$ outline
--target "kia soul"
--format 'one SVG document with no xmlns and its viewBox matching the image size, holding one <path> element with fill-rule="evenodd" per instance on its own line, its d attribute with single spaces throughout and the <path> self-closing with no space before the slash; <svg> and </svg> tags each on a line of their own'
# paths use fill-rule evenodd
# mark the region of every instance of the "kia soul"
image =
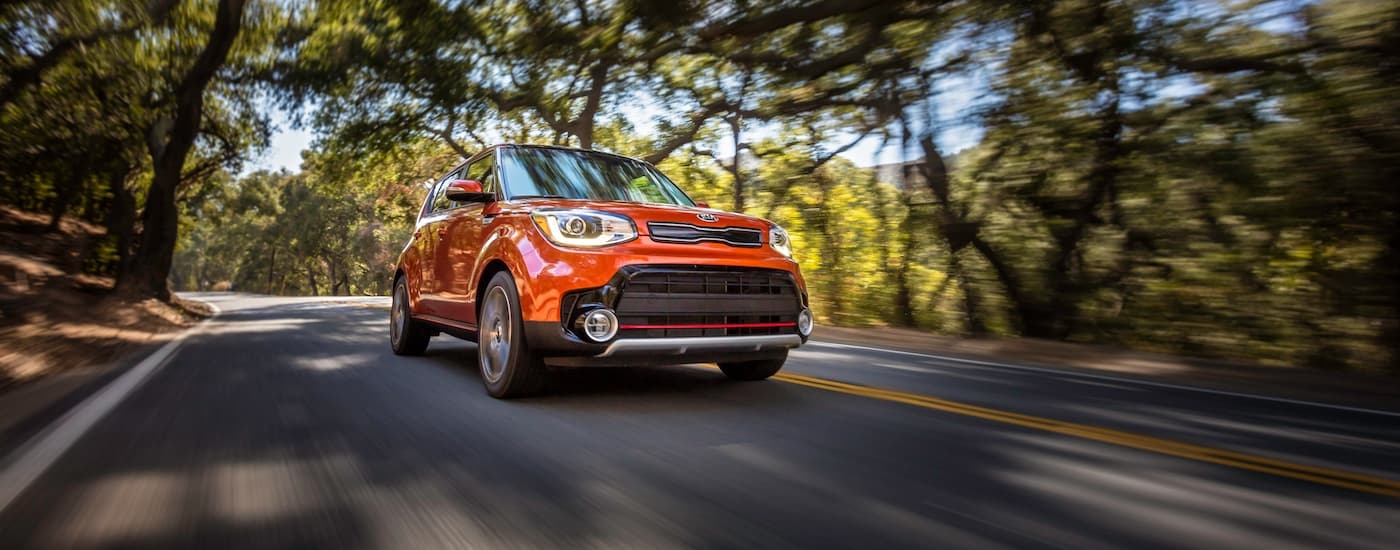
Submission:
<svg viewBox="0 0 1400 550">
<path fill-rule="evenodd" d="M 550 367 L 629 366 L 714 363 L 732 380 L 762 380 L 779 372 L 790 350 L 804 344 L 814 327 L 805 285 L 785 230 L 768 220 L 712 209 L 694 201 L 656 168 L 640 160 L 602 152 L 558 147 L 499 145 L 480 152 L 439 180 L 427 195 L 410 240 L 399 256 L 393 282 L 390 340 L 395 354 L 422 355 L 435 335 L 446 334 L 477 342 L 479 369 L 489 395 L 505 398 L 538 392 Z"/>
</svg>

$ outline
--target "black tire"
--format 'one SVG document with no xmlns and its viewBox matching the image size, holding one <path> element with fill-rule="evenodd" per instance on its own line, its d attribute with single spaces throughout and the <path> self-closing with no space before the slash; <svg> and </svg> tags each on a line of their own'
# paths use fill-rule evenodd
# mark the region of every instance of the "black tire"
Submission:
<svg viewBox="0 0 1400 550">
<path fill-rule="evenodd" d="M 787 353 L 785 349 L 781 355 L 773 358 L 759 360 L 739 362 L 718 363 L 719 367 L 728 378 L 739 381 L 755 381 L 767 379 L 780 371 L 787 357 Z"/>
<path fill-rule="evenodd" d="M 527 396 L 538 392 L 544 384 L 547 371 L 542 359 L 531 351 L 525 339 L 519 296 L 510 273 L 502 271 L 495 274 L 488 283 L 478 306 L 479 333 L 478 338 L 478 361 L 484 385 L 491 396 L 504 399 Z"/>
<path fill-rule="evenodd" d="M 423 354 L 428 346 L 431 335 L 430 329 L 424 323 L 413 320 L 409 302 L 405 279 L 401 277 L 395 283 L 391 306 L 390 325 L 390 341 L 393 352 L 397 355 L 415 356 Z"/>
</svg>

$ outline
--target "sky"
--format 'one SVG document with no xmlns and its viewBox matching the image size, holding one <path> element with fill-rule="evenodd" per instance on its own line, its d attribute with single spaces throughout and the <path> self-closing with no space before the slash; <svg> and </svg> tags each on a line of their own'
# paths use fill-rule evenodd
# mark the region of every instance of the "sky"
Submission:
<svg viewBox="0 0 1400 550">
<path fill-rule="evenodd" d="M 244 167 L 244 173 L 265 169 L 273 171 L 284 170 L 295 173 L 300 170 L 302 151 L 309 148 L 315 137 L 310 131 L 294 129 L 287 114 L 284 110 L 274 108 L 271 118 L 274 128 L 269 149 Z"/>
</svg>

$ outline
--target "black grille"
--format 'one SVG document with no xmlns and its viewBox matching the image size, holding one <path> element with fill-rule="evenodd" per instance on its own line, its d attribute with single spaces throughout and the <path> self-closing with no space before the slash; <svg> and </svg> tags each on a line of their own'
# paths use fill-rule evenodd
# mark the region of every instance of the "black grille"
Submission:
<svg viewBox="0 0 1400 550">
<path fill-rule="evenodd" d="M 615 308 L 622 328 L 620 337 L 679 337 L 796 334 L 795 321 L 803 303 L 792 275 L 785 271 L 741 268 L 718 268 L 714 270 L 657 269 L 634 272 L 623 283 Z"/>
<path fill-rule="evenodd" d="M 659 242 L 690 244 L 704 242 L 717 242 L 739 247 L 758 247 L 762 245 L 762 232 L 756 229 L 737 227 L 711 228 L 679 223 L 657 222 L 649 222 L 647 226 L 652 239 Z"/>
</svg>

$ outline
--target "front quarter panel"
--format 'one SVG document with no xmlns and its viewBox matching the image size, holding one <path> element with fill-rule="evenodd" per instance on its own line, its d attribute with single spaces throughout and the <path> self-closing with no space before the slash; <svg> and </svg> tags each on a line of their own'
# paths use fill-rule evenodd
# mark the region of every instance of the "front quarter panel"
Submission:
<svg viewBox="0 0 1400 550">
<path fill-rule="evenodd" d="M 492 222 L 492 228 L 483 241 L 475 262 L 472 281 L 472 288 L 480 288 L 488 267 L 494 259 L 501 261 L 513 276 L 521 302 L 521 310 L 526 319 L 537 318 L 541 292 L 548 293 L 549 289 L 535 287 L 533 281 L 544 266 L 531 234 L 536 233 L 526 212 L 505 212 Z M 475 312 L 475 295 L 470 311 Z M 473 313 L 471 322 L 475 325 L 476 319 Z"/>
<path fill-rule="evenodd" d="M 421 295 L 421 271 L 422 261 L 420 251 L 415 245 L 412 236 L 401 252 L 397 264 L 397 270 L 402 273 L 405 283 L 411 309 L 417 310 Z"/>
</svg>

